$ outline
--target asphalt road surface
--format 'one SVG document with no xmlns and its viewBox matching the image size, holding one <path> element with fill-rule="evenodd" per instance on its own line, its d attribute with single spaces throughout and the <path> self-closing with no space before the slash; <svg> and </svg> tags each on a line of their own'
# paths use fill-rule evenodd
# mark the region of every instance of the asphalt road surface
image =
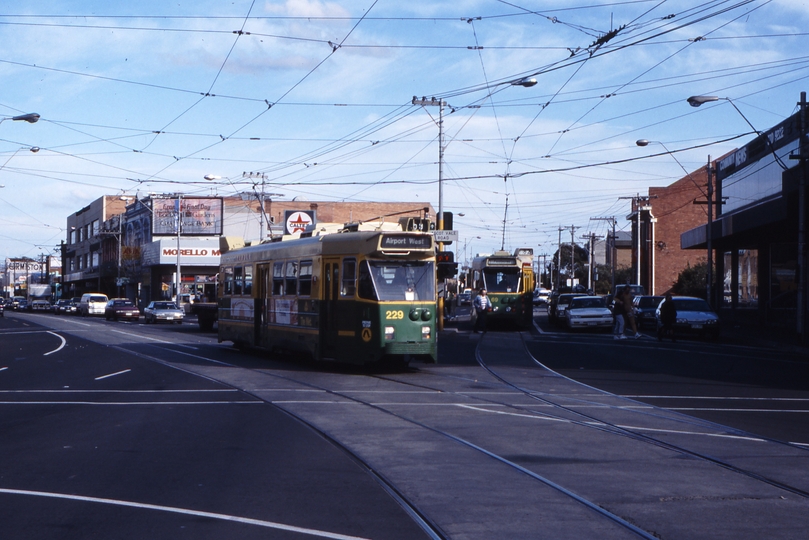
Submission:
<svg viewBox="0 0 809 540">
<path fill-rule="evenodd" d="M 0 499 L 0 537 L 5 538 L 626 538 L 803 538 L 809 522 L 809 392 L 805 358 L 775 350 L 695 341 L 661 344 L 651 337 L 615 343 L 608 334 L 573 334 L 549 327 L 540 311 L 531 332 L 499 331 L 473 336 L 463 311 L 440 337 L 440 363 L 387 373 L 321 365 L 236 350 L 191 326 L 158 326 L 48 315 L 8 313 L 0 322 Z"/>
</svg>

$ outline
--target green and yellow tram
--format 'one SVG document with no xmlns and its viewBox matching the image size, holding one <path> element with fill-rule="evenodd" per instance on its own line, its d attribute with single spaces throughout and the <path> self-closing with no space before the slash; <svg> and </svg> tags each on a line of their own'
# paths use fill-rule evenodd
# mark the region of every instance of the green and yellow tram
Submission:
<svg viewBox="0 0 809 540">
<path fill-rule="evenodd" d="M 486 289 L 493 310 L 487 315 L 490 323 L 499 322 L 524 327 L 531 325 L 533 314 L 532 294 L 534 289 L 533 254 L 532 248 L 517 248 L 513 254 L 503 250 L 496 251 L 491 255 L 481 255 L 474 258 L 471 267 L 473 290 L 475 295 L 482 289 Z"/>
<path fill-rule="evenodd" d="M 342 232 L 226 250 L 221 255 L 218 329 L 220 342 L 231 341 L 236 345 L 306 353 L 315 359 L 358 364 L 386 363 L 399 364 L 416 359 L 435 362 L 437 356 L 436 337 L 436 299 L 435 246 L 432 234 L 413 232 L 377 230 Z"/>
</svg>

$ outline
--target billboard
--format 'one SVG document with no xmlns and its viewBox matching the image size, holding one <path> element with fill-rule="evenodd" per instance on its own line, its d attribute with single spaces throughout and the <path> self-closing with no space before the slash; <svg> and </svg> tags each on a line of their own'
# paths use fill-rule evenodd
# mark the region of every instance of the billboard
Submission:
<svg viewBox="0 0 809 540">
<path fill-rule="evenodd" d="M 176 236 L 178 232 L 178 212 L 180 220 L 180 235 L 185 236 L 222 236 L 223 199 L 218 197 L 192 198 L 152 198 L 153 217 L 152 222 L 152 236 Z"/>
</svg>

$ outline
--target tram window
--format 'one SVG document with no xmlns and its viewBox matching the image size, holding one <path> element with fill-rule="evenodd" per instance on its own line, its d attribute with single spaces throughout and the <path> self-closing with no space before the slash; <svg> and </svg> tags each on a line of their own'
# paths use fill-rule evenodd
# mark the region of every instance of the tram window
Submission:
<svg viewBox="0 0 809 540">
<path fill-rule="evenodd" d="M 244 285 L 243 294 L 248 295 L 248 296 L 252 294 L 252 265 L 246 265 L 244 268 Z"/>
<path fill-rule="evenodd" d="M 234 276 L 232 267 L 223 267 L 224 279 L 224 294 L 227 296 L 233 295 Z"/>
<path fill-rule="evenodd" d="M 240 295 L 244 293 L 242 293 L 243 287 L 243 267 L 234 267 L 234 282 L 233 295 Z"/>
<path fill-rule="evenodd" d="M 367 262 L 375 290 L 376 297 L 381 301 L 435 301 L 435 269 L 433 261 L 381 261 L 371 260 Z"/>
<path fill-rule="evenodd" d="M 358 295 L 360 298 L 372 300 L 378 300 L 371 272 L 368 265 L 368 261 L 363 261 L 360 265 L 359 269 L 358 284 Z"/>
<path fill-rule="evenodd" d="M 297 279 L 298 261 L 286 261 L 286 267 L 284 285 L 285 295 L 295 295 L 297 291 Z"/>
<path fill-rule="evenodd" d="M 312 280 L 312 261 L 300 261 L 299 284 L 299 296 L 311 296 Z"/>
<path fill-rule="evenodd" d="M 484 274 L 485 286 L 488 292 L 501 292 L 512 293 L 518 291 L 520 276 L 520 270 L 517 268 L 505 268 L 501 269 L 488 269 L 484 270 Z"/>
<path fill-rule="evenodd" d="M 353 258 L 346 258 L 343 262 L 343 275 L 341 289 L 341 296 L 348 297 L 353 297 L 355 294 L 356 284 L 355 286 L 356 278 L 356 260 Z"/>
<path fill-rule="evenodd" d="M 283 295 L 284 291 L 283 282 L 283 262 L 275 262 L 273 268 L 273 285 L 272 294 L 277 296 L 279 295 Z"/>
</svg>

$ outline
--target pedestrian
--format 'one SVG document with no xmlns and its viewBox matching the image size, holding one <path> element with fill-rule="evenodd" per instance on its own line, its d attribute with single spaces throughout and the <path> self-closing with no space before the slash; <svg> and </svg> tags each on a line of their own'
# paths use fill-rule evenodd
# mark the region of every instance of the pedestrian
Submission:
<svg viewBox="0 0 809 540">
<path fill-rule="evenodd" d="M 625 324 L 632 332 L 635 339 L 642 337 L 640 333 L 638 332 L 632 306 L 633 302 L 633 296 L 630 288 L 625 286 L 624 291 L 623 305 L 624 303 Z"/>
<path fill-rule="evenodd" d="M 666 293 L 665 297 L 660 307 L 660 326 L 658 329 L 658 340 L 662 341 L 665 336 L 671 336 L 672 342 L 677 342 L 674 333 L 674 326 L 676 322 L 677 314 L 676 308 L 673 301 L 671 293 Z"/>
<path fill-rule="evenodd" d="M 488 312 L 492 310 L 491 302 L 487 296 L 487 292 L 486 289 L 481 289 L 473 301 L 473 305 L 476 315 L 476 319 L 473 331 L 477 334 L 481 328 L 483 333 L 486 333 L 487 329 L 487 320 Z"/>
<path fill-rule="evenodd" d="M 625 328 L 624 305 L 623 306 L 624 289 L 620 288 L 617 292 L 614 298 L 613 305 L 613 309 L 614 325 L 613 329 L 614 339 L 617 340 L 626 339 L 624 332 Z"/>
</svg>

